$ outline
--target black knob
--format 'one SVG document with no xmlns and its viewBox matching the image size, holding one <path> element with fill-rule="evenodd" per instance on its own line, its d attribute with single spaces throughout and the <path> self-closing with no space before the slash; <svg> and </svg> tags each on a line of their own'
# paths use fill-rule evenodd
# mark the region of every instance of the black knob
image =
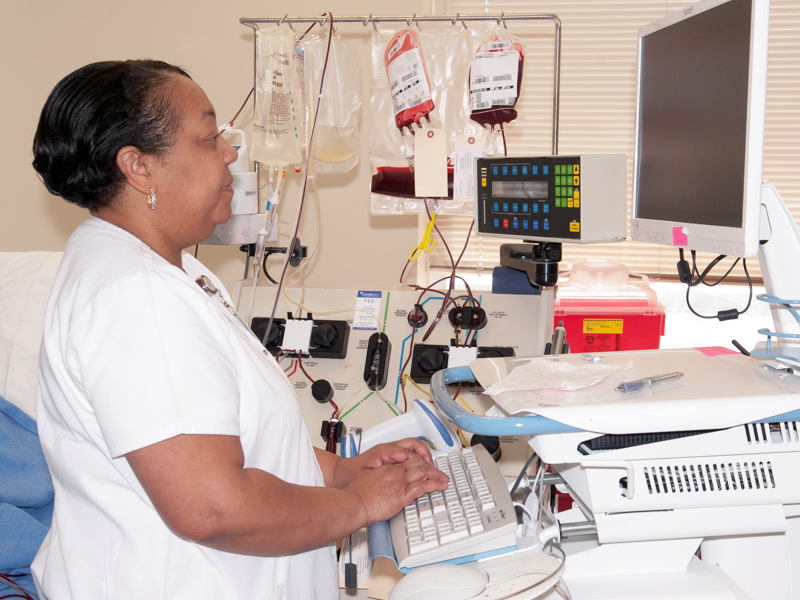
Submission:
<svg viewBox="0 0 800 600">
<path fill-rule="evenodd" d="M 312 397 L 318 402 L 322 404 L 327 403 L 333 396 L 333 391 L 332 387 L 328 381 L 323 379 L 319 379 L 314 382 L 311 387 Z"/>
<path fill-rule="evenodd" d="M 440 370 L 444 363 L 444 354 L 440 349 L 434 348 L 427 348 L 419 355 L 419 366 L 425 371 L 431 373 Z"/>
<path fill-rule="evenodd" d="M 337 335 L 337 330 L 331 323 L 322 323 L 313 329 L 311 337 L 312 341 L 317 347 L 328 348 L 332 346 L 336 339 Z"/>
<path fill-rule="evenodd" d="M 278 323 L 273 322 L 268 335 L 267 340 L 267 345 L 274 345 L 278 341 L 280 334 L 280 327 Z"/>
<path fill-rule="evenodd" d="M 414 308 L 409 312 L 407 318 L 409 325 L 416 328 L 422 327 L 426 324 L 428 320 L 428 316 L 426 312 L 423 307 L 419 304 L 415 304 Z"/>
<path fill-rule="evenodd" d="M 501 457 L 501 450 L 499 437 L 495 436 L 488 436 L 476 434 L 471 437 L 470 446 L 475 446 L 479 444 L 483 445 L 495 461 L 496 463 Z"/>
</svg>

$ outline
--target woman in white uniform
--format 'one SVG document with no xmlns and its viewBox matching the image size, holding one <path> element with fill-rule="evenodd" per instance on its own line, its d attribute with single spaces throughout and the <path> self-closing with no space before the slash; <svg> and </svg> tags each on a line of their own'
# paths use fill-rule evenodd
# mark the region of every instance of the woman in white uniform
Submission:
<svg viewBox="0 0 800 600">
<path fill-rule="evenodd" d="M 51 192 L 88 209 L 92 216 L 71 235 L 47 307 L 37 402 L 40 437 L 56 490 L 53 526 L 32 567 L 40 597 L 52 600 L 98 598 L 303 600 L 338 597 L 334 542 L 370 523 L 389 518 L 420 495 L 445 488 L 447 477 L 432 467 L 429 451 L 415 439 L 381 446 L 350 460 L 313 448 L 290 383 L 272 358 L 228 306 L 233 303 L 217 279 L 183 250 L 204 240 L 231 215 L 232 179 L 228 168 L 237 153 L 218 133 L 214 110 L 203 91 L 181 69 L 156 61 L 116 61 L 88 65 L 67 76 L 53 90 L 43 110 L 34 141 L 34 166 Z"/>
</svg>

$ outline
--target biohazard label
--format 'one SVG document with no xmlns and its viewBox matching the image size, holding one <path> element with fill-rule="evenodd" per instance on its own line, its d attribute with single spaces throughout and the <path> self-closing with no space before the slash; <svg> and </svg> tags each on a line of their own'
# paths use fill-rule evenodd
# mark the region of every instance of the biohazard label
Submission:
<svg viewBox="0 0 800 600">
<path fill-rule="evenodd" d="M 623 319 L 584 319 L 583 324 L 583 334 L 623 334 Z"/>
</svg>

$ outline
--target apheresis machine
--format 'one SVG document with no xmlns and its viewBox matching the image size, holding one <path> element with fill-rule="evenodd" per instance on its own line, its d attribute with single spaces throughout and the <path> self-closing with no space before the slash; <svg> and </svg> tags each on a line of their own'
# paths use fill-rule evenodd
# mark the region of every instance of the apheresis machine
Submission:
<svg viewBox="0 0 800 600">
<path fill-rule="evenodd" d="M 321 437 L 330 449 L 350 457 L 375 444 L 412 435 L 429 441 L 438 466 L 452 477 L 450 490 L 424 497 L 388 522 L 373 526 L 363 539 L 344 541 L 342 576 L 352 585 L 379 556 L 405 575 L 390 586 L 389 599 L 512 598 L 759 600 L 800 600 L 800 327 L 798 316 L 800 233 L 774 187 L 762 182 L 762 167 L 769 18 L 769 0 L 705 0 L 640 29 L 631 237 L 675 248 L 682 280 L 694 278 L 683 251 L 759 258 L 775 326 L 764 329 L 765 341 L 751 352 L 734 353 L 711 343 L 705 348 L 570 354 L 552 325 L 557 267 L 561 243 L 611 241 L 625 238 L 625 156 L 482 157 L 475 161 L 475 228 L 480 235 L 502 235 L 533 244 L 508 246 L 501 252 L 503 264 L 526 272 L 541 290 L 537 296 L 490 294 L 441 314 L 413 291 L 306 291 L 306 300 L 355 305 L 361 310 L 352 321 L 323 321 L 310 315 L 305 325 L 256 313 L 252 325 L 274 354 L 296 352 L 296 368 L 308 369 L 310 391 L 317 403 L 304 408 L 309 423 L 322 423 Z M 350 404 L 329 409 L 337 395 L 353 396 L 341 363 L 328 367 L 326 360 L 357 356 L 346 368 L 377 400 L 358 408 L 365 427 L 341 426 Z M 429 318 L 444 321 L 445 337 L 425 339 Z M 244 290 L 241 303 L 262 306 L 264 290 Z M 361 542 L 369 548 L 369 558 L 352 558 Z M 365 591 L 342 590 L 343 597 Z"/>
<path fill-rule="evenodd" d="M 799 470 L 800 381 L 796 374 L 798 319 L 793 307 L 799 295 L 793 270 L 799 250 L 797 228 L 774 188 L 761 182 L 769 4 L 755 0 L 704 1 L 640 29 L 635 166 L 631 230 L 634 238 L 684 249 L 746 257 L 759 255 L 775 326 L 763 331 L 767 340 L 748 356 L 713 347 L 692 349 L 477 360 L 467 368 L 438 372 L 431 382 L 437 406 L 462 429 L 488 435 L 530 434 L 530 445 L 573 504 L 569 510 L 552 514 L 536 527 L 541 543 L 557 538 L 566 556 L 562 575 L 573 598 L 764 598 L 800 598 L 800 501 Z M 454 402 L 447 386 L 476 379 L 495 399 L 504 416 L 494 419 L 470 415 Z M 510 597 L 493 593 L 491 559 L 471 564 L 489 573 L 486 589 L 475 597 Z M 561 592 L 554 583 L 549 592 L 533 587 L 515 597 L 554 597 Z M 498 589 L 514 580 L 498 566 Z M 520 579 L 525 573 L 524 559 L 519 559 Z"/>
</svg>

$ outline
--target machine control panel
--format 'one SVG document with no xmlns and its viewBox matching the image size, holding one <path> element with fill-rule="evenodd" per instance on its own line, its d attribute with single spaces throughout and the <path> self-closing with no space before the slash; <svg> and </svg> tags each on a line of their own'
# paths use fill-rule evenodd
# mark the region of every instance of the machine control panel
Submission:
<svg viewBox="0 0 800 600">
<path fill-rule="evenodd" d="M 626 155 L 612 155 L 573 155 L 565 156 L 481 158 L 477 159 L 476 223 L 478 234 L 501 236 L 527 240 L 580 243 L 620 241 L 625 239 L 627 202 Z"/>
</svg>

